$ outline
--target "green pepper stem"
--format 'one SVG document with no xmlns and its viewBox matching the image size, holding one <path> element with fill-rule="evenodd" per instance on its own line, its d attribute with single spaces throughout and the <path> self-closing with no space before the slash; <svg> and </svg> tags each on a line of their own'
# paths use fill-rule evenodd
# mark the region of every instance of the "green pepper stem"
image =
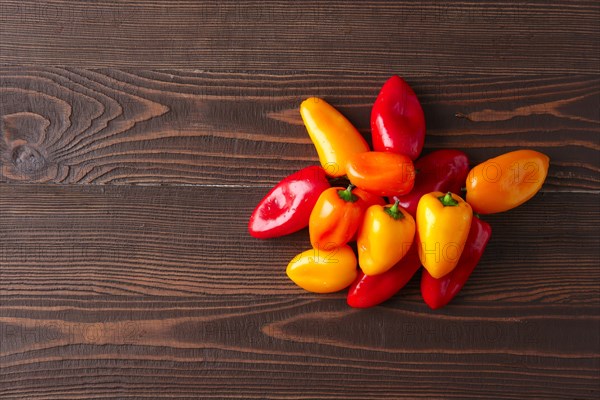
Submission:
<svg viewBox="0 0 600 400">
<path fill-rule="evenodd" d="M 392 206 L 386 207 L 384 209 L 385 212 L 391 217 L 396 220 L 404 218 L 404 214 L 399 210 L 399 201 L 397 198 Z"/>
<path fill-rule="evenodd" d="M 452 193 L 450 191 L 443 196 L 438 197 L 438 198 L 443 205 L 444 206 L 457 206 L 459 203 L 452 197 Z"/>
<path fill-rule="evenodd" d="M 353 203 L 357 201 L 359 197 L 352 193 L 352 190 L 355 186 L 351 184 L 344 190 L 339 190 L 338 193 L 339 197 L 344 201 Z"/>
</svg>

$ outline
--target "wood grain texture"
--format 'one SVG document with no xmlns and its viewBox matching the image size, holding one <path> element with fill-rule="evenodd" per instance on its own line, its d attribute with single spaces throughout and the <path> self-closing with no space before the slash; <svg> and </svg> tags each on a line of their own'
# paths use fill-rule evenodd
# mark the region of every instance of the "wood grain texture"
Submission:
<svg viewBox="0 0 600 400">
<path fill-rule="evenodd" d="M 193 70 L 97 70 L 42 68 L 5 68 L 0 71 L 0 181 L 117 184 L 162 184 L 270 185 L 299 168 L 319 162 L 297 110 L 301 100 L 314 95 L 323 97 L 342 110 L 369 139 L 369 110 L 387 74 L 277 73 L 222 73 Z M 590 75 L 556 76 L 492 76 L 418 75 L 408 78 L 423 102 L 428 128 L 426 151 L 439 148 L 463 148 L 475 163 L 516 148 L 527 147 L 545 152 L 553 160 L 545 191 L 599 190 L 600 125 L 597 105 L 600 101 L 600 77 Z"/>
<path fill-rule="evenodd" d="M 513 212 L 489 218 L 494 230 L 492 242 L 467 286 L 448 308 L 434 313 L 422 303 L 416 278 L 385 306 L 361 311 L 347 308 L 343 294 L 313 295 L 296 288 L 284 275 L 286 261 L 309 244 L 305 232 L 274 241 L 259 241 L 246 234 L 246 217 L 266 189 L 195 187 L 153 187 L 1 184 L 0 197 L 0 338 L 0 397 L 4 399 L 89 398 L 307 398 L 384 399 L 413 398 L 477 398 L 520 399 L 524 396 L 551 399 L 592 399 L 600 393 L 597 377 L 600 366 L 600 272 L 597 263 L 600 245 L 598 193 L 543 193 Z"/>
<path fill-rule="evenodd" d="M 596 1 L 553 2 L 548 0 L 524 2 L 512 1 L 411 2 L 361 1 L 296 2 L 268 1 L 213 2 L 188 0 L 173 2 L 142 0 L 126 2 L 102 1 L 67 1 L 39 2 L 32 0 L 4 0 L 0 7 L 0 63 L 75 66 L 91 68 L 104 66 L 160 68 L 166 67 L 237 70 L 289 70 L 387 72 L 392 68 L 407 74 L 424 73 L 509 73 L 597 73 L 600 57 L 598 38 L 600 7 Z"/>
<path fill-rule="evenodd" d="M 187 299 L 155 299 L 128 297 L 120 301 L 103 297 L 93 301 L 80 298 L 55 300 L 42 297 L 14 298 L 4 303 L 0 327 L 3 340 L 0 394 L 3 399 L 90 398 L 181 398 L 307 399 L 316 398 L 370 399 L 431 398 L 476 399 L 484 398 L 507 399 L 539 398 L 552 399 L 594 399 L 598 393 L 598 308 L 591 306 L 572 307 L 556 305 L 542 308 L 526 304 L 502 306 L 453 307 L 451 312 L 433 313 L 420 303 L 408 300 L 371 310 L 349 310 L 338 298 L 305 299 L 300 296 L 224 296 Z"/>
</svg>

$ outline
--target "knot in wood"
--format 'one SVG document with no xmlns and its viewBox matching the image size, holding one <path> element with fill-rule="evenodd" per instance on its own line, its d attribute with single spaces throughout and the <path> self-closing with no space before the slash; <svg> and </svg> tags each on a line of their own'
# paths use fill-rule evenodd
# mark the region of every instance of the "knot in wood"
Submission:
<svg viewBox="0 0 600 400">
<path fill-rule="evenodd" d="M 45 168 L 47 163 L 45 158 L 35 147 L 25 144 L 15 147 L 12 153 L 12 161 L 16 169 L 27 174 L 32 174 L 40 171 Z"/>
</svg>

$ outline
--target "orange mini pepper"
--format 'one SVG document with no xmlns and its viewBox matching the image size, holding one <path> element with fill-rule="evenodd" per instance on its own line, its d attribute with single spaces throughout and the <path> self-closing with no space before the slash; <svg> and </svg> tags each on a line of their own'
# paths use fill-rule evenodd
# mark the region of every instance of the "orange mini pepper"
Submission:
<svg viewBox="0 0 600 400">
<path fill-rule="evenodd" d="M 412 244 L 415 234 L 415 222 L 412 216 L 405 210 L 398 206 L 398 200 L 392 205 L 387 206 L 373 205 L 367 209 L 358 236 L 357 244 L 359 264 L 365 275 L 375 275 L 383 273 L 391 268 L 405 256 Z"/>
<path fill-rule="evenodd" d="M 312 249 L 302 252 L 291 261 L 286 268 L 286 272 L 289 278 L 299 286 L 308 291 L 318 293 L 327 293 L 336 292 L 347 287 L 356 279 L 357 273 L 357 261 L 353 251 L 348 245 L 340 247 L 326 250 L 320 249 Z"/>
<path fill-rule="evenodd" d="M 323 248 L 328 249 L 342 246 L 349 242 L 355 234 L 361 221 L 365 208 L 362 199 L 356 195 L 352 193 L 353 185 L 351 185 L 346 189 L 339 187 L 335 187 L 327 189 L 320 195 L 311 213 L 309 220 L 309 234 L 311 243 L 314 248 Z"/>
<path fill-rule="evenodd" d="M 473 214 L 470 205 L 458 196 L 449 192 L 445 194 L 441 192 L 432 192 L 421 197 L 417 207 L 416 218 L 418 238 L 418 250 L 421 263 L 434 278 L 440 278 L 453 270 L 457 264 L 462 253 L 470 228 Z"/>
<path fill-rule="evenodd" d="M 337 110 L 323 99 L 312 97 L 302 102 L 300 108 L 300 113 L 310 137 L 317 151 L 322 166 L 328 175 L 334 177 L 340 177 L 346 174 L 346 165 L 348 158 L 357 153 L 369 151 L 369 146 L 358 130 Z"/>
<path fill-rule="evenodd" d="M 469 172 L 466 182 L 467 195 L 466 199 L 475 212 L 482 214 L 498 213 L 512 209 L 522 204 L 531 198 L 539 191 L 547 176 L 549 165 L 549 157 L 542 153 L 531 150 L 516 150 L 488 160 L 476 166 Z"/>
<path fill-rule="evenodd" d="M 346 173 L 351 183 L 368 192 L 381 196 L 400 196 L 410 192 L 414 185 L 415 173 L 414 165 L 409 157 L 400 154 L 385 152 L 377 152 L 369 151 L 355 154 L 349 158 L 346 167 Z"/>
</svg>

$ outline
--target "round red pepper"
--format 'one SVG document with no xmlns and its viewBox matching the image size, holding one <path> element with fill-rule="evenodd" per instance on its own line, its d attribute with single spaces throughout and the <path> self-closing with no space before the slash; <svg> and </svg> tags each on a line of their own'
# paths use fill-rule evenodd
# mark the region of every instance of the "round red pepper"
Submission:
<svg viewBox="0 0 600 400">
<path fill-rule="evenodd" d="M 469 161 L 467 156 L 463 151 L 443 149 L 435 151 L 420 158 L 414 164 L 416 172 L 415 181 L 412 191 L 406 195 L 398 196 L 399 205 L 408 211 L 411 215 L 415 216 L 418 203 L 421 197 L 426 194 L 434 191 L 460 193 L 462 187 L 469 171 Z"/>
<path fill-rule="evenodd" d="M 441 308 L 449 303 L 463 287 L 478 263 L 487 245 L 491 236 L 491 225 L 474 216 L 471 223 L 469 234 L 462 253 L 456 267 L 448 274 L 438 279 L 432 277 L 426 269 L 423 269 L 421 283 L 421 291 L 423 299 L 430 308 L 435 309 Z"/>
<path fill-rule="evenodd" d="M 371 126 L 373 147 L 374 151 L 389 151 L 405 155 L 413 160 L 417 159 L 423 147 L 425 134 L 425 119 L 422 107 L 416 95 L 408 83 L 395 74 L 385 82 L 373 106 L 371 114 Z"/>
<path fill-rule="evenodd" d="M 308 226 L 310 215 L 313 208 L 322 192 L 331 187 L 321 166 L 310 166 L 288 176 L 281 181 L 259 202 L 250 218 L 248 227 L 250 233 L 253 237 L 262 239 L 273 238 L 293 233 Z"/>
<path fill-rule="evenodd" d="M 417 249 L 416 241 L 414 241 L 407 253 L 396 265 L 382 274 L 374 275 L 366 275 L 361 271 L 356 279 L 350 287 L 347 297 L 347 304 L 352 307 L 359 308 L 366 308 L 375 306 L 389 299 L 408 283 L 421 265 Z"/>
</svg>

